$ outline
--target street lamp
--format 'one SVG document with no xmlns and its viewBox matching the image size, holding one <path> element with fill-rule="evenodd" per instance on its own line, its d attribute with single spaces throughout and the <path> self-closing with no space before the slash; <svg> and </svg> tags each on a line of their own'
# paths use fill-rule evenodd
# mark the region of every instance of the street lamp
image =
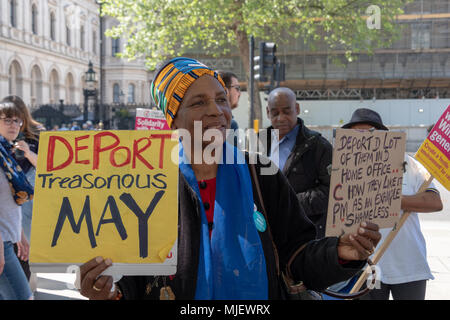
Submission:
<svg viewBox="0 0 450 320">
<path fill-rule="evenodd" d="M 95 119 L 97 122 L 98 118 L 97 93 L 96 83 L 97 83 L 96 77 L 96 73 L 93 68 L 93 64 L 90 60 L 88 66 L 88 70 L 89 71 L 85 72 L 85 87 L 83 91 L 84 95 L 84 102 L 83 119 L 85 123 L 88 119 L 88 107 L 89 97 L 94 97 L 95 99 Z"/>
</svg>

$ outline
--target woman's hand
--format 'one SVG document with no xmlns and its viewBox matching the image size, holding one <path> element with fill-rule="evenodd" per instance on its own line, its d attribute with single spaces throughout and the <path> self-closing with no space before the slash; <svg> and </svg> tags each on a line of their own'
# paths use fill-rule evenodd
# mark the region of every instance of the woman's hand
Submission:
<svg viewBox="0 0 450 320">
<path fill-rule="evenodd" d="M 17 256 L 20 260 L 25 261 L 27 261 L 29 258 L 29 247 L 30 249 L 29 243 L 22 229 L 22 233 L 20 242 L 17 243 L 17 250 L 18 248 Z"/>
<path fill-rule="evenodd" d="M 111 276 L 100 276 L 100 274 L 110 266 L 112 265 L 112 261 L 109 259 L 104 260 L 102 257 L 97 257 L 84 264 L 80 267 L 80 293 L 84 296 L 90 299 L 95 300 L 109 300 L 114 299 L 117 295 L 117 289 L 112 292 L 111 291 L 113 284 L 113 280 Z"/>
<path fill-rule="evenodd" d="M 5 263 L 4 250 L 3 242 L 0 236 L 0 275 L 2 274 L 4 267 Z"/>
<path fill-rule="evenodd" d="M 21 140 L 18 140 L 14 145 L 15 148 L 24 152 L 24 156 L 29 160 L 31 164 L 35 167 L 37 166 L 37 154 L 30 150 L 29 146 L 25 141 Z"/>
<path fill-rule="evenodd" d="M 349 260 L 347 261 L 358 260 L 366 260 L 369 256 L 373 254 L 374 250 L 381 238 L 378 225 L 373 223 L 367 222 L 362 222 L 357 234 L 345 234 L 340 237 L 337 249 L 338 249 L 338 257 L 343 260 Z"/>
</svg>

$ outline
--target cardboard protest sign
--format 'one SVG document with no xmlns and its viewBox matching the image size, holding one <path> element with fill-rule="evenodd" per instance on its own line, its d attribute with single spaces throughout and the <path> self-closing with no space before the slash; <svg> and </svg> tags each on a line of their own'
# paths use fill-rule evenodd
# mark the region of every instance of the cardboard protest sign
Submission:
<svg viewBox="0 0 450 320">
<path fill-rule="evenodd" d="M 136 111 L 135 130 L 170 130 L 163 113 L 161 110 L 151 109 L 137 108 Z"/>
<path fill-rule="evenodd" d="M 449 169 L 450 163 L 450 105 L 449 105 L 434 126 L 418 150 L 415 157 L 428 171 L 436 179 L 448 190 L 450 190 L 450 173 Z"/>
<path fill-rule="evenodd" d="M 171 131 L 71 131 L 69 132 L 42 132 L 40 136 L 31 237 L 30 260 L 33 270 L 41 270 L 47 272 L 64 272 L 68 265 L 80 265 L 97 256 L 112 259 L 114 268 L 123 275 L 130 274 L 174 274 L 176 270 L 176 248 L 178 217 L 178 157 L 172 158 L 173 154 L 178 155 L 178 140 L 171 141 Z"/>
<path fill-rule="evenodd" d="M 376 131 L 362 131 L 346 129 L 337 129 L 333 153 L 329 200 L 326 230 L 326 236 L 338 236 L 344 233 L 355 233 L 362 222 L 367 221 L 378 224 L 380 228 L 393 227 L 400 217 L 400 211 L 402 187 L 403 166 L 406 140 L 406 134 L 401 132 Z"/>
</svg>

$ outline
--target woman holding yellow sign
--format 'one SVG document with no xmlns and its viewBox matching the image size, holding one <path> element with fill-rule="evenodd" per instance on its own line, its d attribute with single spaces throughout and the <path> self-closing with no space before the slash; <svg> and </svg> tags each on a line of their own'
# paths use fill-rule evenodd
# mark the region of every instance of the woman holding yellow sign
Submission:
<svg viewBox="0 0 450 320">
<path fill-rule="evenodd" d="M 349 278 L 361 269 L 381 238 L 377 225 L 368 223 L 362 226 L 357 234 L 315 240 L 315 229 L 299 205 L 297 198 L 287 181 L 278 170 L 272 175 L 260 174 L 266 166 L 259 156 L 254 166 L 249 163 L 250 156 L 239 151 L 225 141 L 231 120 L 231 111 L 223 81 L 214 71 L 196 60 L 182 57 L 170 60 L 157 72 L 151 87 L 151 93 L 155 102 L 165 114 L 168 125 L 173 129 L 178 129 L 182 141 L 180 151 L 178 260 L 177 273 L 169 277 L 138 276 L 122 278 L 112 293 L 112 277 L 99 275 L 112 264 L 112 260 L 97 256 L 80 267 L 81 294 L 92 299 L 197 299 L 201 300 L 220 299 L 224 300 L 255 299 L 284 299 L 280 275 L 281 271 L 296 284 L 301 282 L 309 289 L 321 290 L 332 284 Z"/>
</svg>

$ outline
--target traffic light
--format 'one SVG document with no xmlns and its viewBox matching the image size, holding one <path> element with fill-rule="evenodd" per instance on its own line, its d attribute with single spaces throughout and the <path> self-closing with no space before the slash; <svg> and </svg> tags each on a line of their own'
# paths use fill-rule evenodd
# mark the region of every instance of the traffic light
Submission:
<svg viewBox="0 0 450 320">
<path fill-rule="evenodd" d="M 262 82 L 268 81 L 274 77 L 275 70 L 275 66 L 277 62 L 276 55 L 275 57 L 276 49 L 276 44 L 271 42 L 260 42 L 259 47 L 259 56 L 254 57 L 254 64 L 255 80 Z"/>
</svg>

